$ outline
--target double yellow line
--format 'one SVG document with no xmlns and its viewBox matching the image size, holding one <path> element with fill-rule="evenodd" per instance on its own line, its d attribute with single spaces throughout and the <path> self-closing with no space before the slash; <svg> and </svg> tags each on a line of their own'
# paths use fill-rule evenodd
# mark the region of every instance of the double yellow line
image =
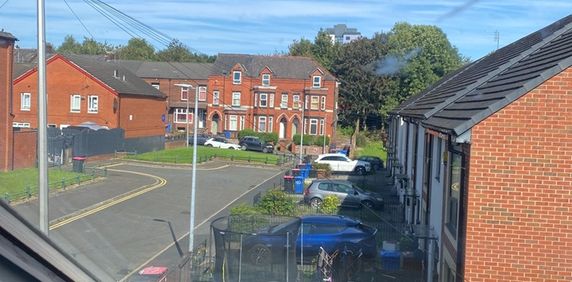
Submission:
<svg viewBox="0 0 572 282">
<path fill-rule="evenodd" d="M 49 230 L 53 230 L 62 226 L 91 215 L 103 210 L 136 197 L 164 186 L 165 186 L 168 180 L 154 175 L 138 172 L 124 170 L 112 169 L 108 169 L 108 171 L 127 173 L 149 177 L 155 179 L 154 183 L 142 186 L 137 189 L 120 195 L 105 201 L 100 202 L 88 207 L 57 219 L 53 220 L 50 225 Z"/>
</svg>

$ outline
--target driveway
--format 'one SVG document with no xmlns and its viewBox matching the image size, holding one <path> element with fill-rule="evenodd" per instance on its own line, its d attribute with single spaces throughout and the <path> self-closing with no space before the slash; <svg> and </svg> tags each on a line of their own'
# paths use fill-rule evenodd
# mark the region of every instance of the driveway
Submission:
<svg viewBox="0 0 572 282">
<path fill-rule="evenodd" d="M 108 166 L 109 175 L 105 181 L 86 185 L 80 188 L 53 195 L 50 199 L 50 238 L 81 263 L 100 276 L 120 280 L 157 256 L 174 243 L 167 222 L 171 222 L 176 239 L 185 238 L 189 231 L 191 176 L 190 167 L 164 167 L 133 163 L 126 163 Z M 255 191 L 280 184 L 282 172 L 274 167 L 250 167 L 211 163 L 207 166 L 201 166 L 197 171 L 196 209 L 195 226 L 201 227 L 202 233 L 208 232 L 209 221 L 222 212 L 232 203 L 248 199 Z M 37 223 L 37 202 L 33 201 L 15 206 L 21 214 L 32 222 Z M 173 257 L 166 256 L 165 260 L 176 260 L 179 256 Z M 188 250 L 188 245 L 181 245 L 184 251 Z"/>
</svg>

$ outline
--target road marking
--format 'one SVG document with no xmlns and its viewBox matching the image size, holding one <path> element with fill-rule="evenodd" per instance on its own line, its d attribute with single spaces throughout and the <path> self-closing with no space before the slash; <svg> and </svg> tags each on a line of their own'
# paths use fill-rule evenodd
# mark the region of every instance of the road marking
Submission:
<svg viewBox="0 0 572 282">
<path fill-rule="evenodd" d="M 105 209 L 126 201 L 159 188 L 165 186 L 168 180 L 154 175 L 138 172 L 124 170 L 108 169 L 110 171 L 128 173 L 150 177 L 156 180 L 154 183 L 145 185 L 133 190 L 112 198 L 108 200 L 100 202 L 88 207 L 59 218 L 52 221 L 49 230 L 53 230 L 62 226 L 96 213 Z"/>
<path fill-rule="evenodd" d="M 248 190 L 244 192 L 226 205 L 211 215 L 200 223 L 194 227 L 195 230 L 210 220 L 215 216 L 233 204 L 247 194 L 256 189 L 261 185 L 266 182 L 284 172 L 281 171 L 266 179 L 257 185 Z M 137 267 L 120 280 L 117 282 L 124 282 L 131 276 L 137 272 L 159 256 L 170 248 L 175 245 L 174 241 L 154 255 L 146 261 Z M 178 238 L 177 239 L 177 243 L 178 242 L 186 237 L 188 237 L 190 232 L 188 232 Z"/>
<path fill-rule="evenodd" d="M 180 166 L 183 164 L 176 165 L 176 164 L 169 165 L 171 164 L 152 163 L 148 163 L 135 161 L 130 161 L 130 162 L 111 165 L 109 166 L 126 165 L 142 167 L 155 168 L 173 169 L 184 170 L 188 170 L 192 168 L 193 167 L 189 164 L 185 167 Z M 226 168 L 230 166 L 229 164 L 225 164 L 218 167 L 210 168 L 197 168 L 197 171 L 207 171 L 218 170 Z M 101 166 L 104 167 L 109 167 L 107 166 Z"/>
</svg>

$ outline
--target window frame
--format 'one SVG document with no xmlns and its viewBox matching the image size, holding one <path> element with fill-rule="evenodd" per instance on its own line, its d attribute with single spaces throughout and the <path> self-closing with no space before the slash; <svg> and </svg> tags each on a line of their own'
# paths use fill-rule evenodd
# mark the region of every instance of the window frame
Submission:
<svg viewBox="0 0 572 282">
<path fill-rule="evenodd" d="M 21 105 L 20 110 L 23 111 L 31 111 L 31 93 L 27 92 L 22 92 L 21 95 Z M 27 100 L 27 104 L 26 102 Z"/>
<path fill-rule="evenodd" d="M 319 128 L 320 135 L 325 136 L 325 121 L 324 119 L 320 119 L 320 123 Z"/>
<path fill-rule="evenodd" d="M 240 71 L 233 71 L 233 75 L 232 77 L 233 81 L 232 83 L 236 85 L 237 84 L 241 84 L 242 78 L 242 72 Z M 238 78 L 237 76 L 238 74 Z"/>
<path fill-rule="evenodd" d="M 298 110 L 299 108 L 300 110 L 300 95 L 293 95 L 293 99 L 291 100 L 293 100 L 292 109 Z"/>
<path fill-rule="evenodd" d="M 88 113 L 98 113 L 99 107 L 99 97 L 96 95 L 89 95 L 88 98 Z M 93 102 L 94 100 L 95 102 L 94 104 Z M 95 107 L 94 105 L 95 104 Z"/>
<path fill-rule="evenodd" d="M 152 82 L 150 83 L 152 87 L 157 88 L 155 89 L 160 90 L 160 83 L 158 82 Z"/>
<path fill-rule="evenodd" d="M 280 108 L 284 109 L 288 108 L 288 94 L 281 94 L 281 97 Z"/>
<path fill-rule="evenodd" d="M 80 113 L 81 111 L 81 95 L 77 94 L 74 94 L 70 95 L 70 112 L 73 113 Z M 77 102 L 77 108 L 74 107 L 74 102 Z M 76 100 L 78 101 L 75 101 Z"/>
<path fill-rule="evenodd" d="M 229 125 L 228 130 L 235 131 L 239 130 L 238 129 L 238 116 L 236 115 L 229 115 Z M 234 122 L 234 127 L 233 125 Z"/>
<path fill-rule="evenodd" d="M 320 99 L 320 109 L 322 110 L 326 110 L 326 96 L 321 96 Z"/>
<path fill-rule="evenodd" d="M 220 92 L 218 90 L 214 90 L 212 94 L 213 94 L 213 100 L 212 104 L 215 105 L 219 105 L 220 101 Z"/>
<path fill-rule="evenodd" d="M 309 131 L 308 129 L 309 135 L 318 135 L 318 119 L 314 118 L 310 118 L 309 121 Z M 315 127 L 314 130 L 313 130 L 313 126 Z M 315 129 L 315 132 L 312 131 L 314 131 Z"/>
<path fill-rule="evenodd" d="M 268 116 L 267 121 L 267 132 L 272 133 L 273 131 L 273 116 Z"/>
<path fill-rule="evenodd" d="M 198 100 L 201 101 L 206 101 L 207 97 L 207 87 L 205 86 L 199 86 L 198 89 L 198 93 L 199 95 Z"/>
<path fill-rule="evenodd" d="M 310 110 L 319 110 L 320 106 L 320 97 L 318 96 L 310 96 Z"/>
<path fill-rule="evenodd" d="M 188 121 L 190 124 L 189 117 L 191 115 L 193 114 L 191 113 L 190 109 L 188 113 L 186 108 L 175 108 L 175 110 L 173 114 L 174 118 L 174 123 L 181 123 L 186 124 Z M 185 120 L 183 120 L 179 118 L 179 115 L 183 115 L 185 118 Z"/>
<path fill-rule="evenodd" d="M 266 129 L 267 123 L 267 117 L 265 116 L 258 116 L 257 132 L 265 132 L 268 130 Z M 263 126 L 260 125 L 263 124 Z"/>
<path fill-rule="evenodd" d="M 180 100 L 185 101 L 187 101 L 189 98 L 189 87 L 181 87 L 180 95 L 181 94 Z"/>
<path fill-rule="evenodd" d="M 241 105 L 241 92 L 232 92 L 232 106 L 235 107 L 240 107 Z M 236 102 L 238 103 L 235 103 Z"/>
<path fill-rule="evenodd" d="M 461 207 L 462 193 L 464 185 L 464 174 L 465 158 L 463 152 L 452 149 L 448 151 L 450 162 L 448 180 L 447 186 L 445 191 L 447 198 L 445 210 L 446 212 L 445 221 L 445 225 L 450 234 L 457 240 L 458 235 L 460 218 L 459 217 Z M 454 179 L 454 169 L 458 168 L 458 178 L 459 179 Z M 458 166 L 456 167 L 454 162 L 458 158 Z M 452 186 L 458 183 L 458 187 L 456 189 Z M 459 182 L 452 183 L 456 180 Z"/>
<path fill-rule="evenodd" d="M 258 102 L 258 106 L 261 107 L 265 108 L 268 107 L 268 98 L 269 94 L 267 93 L 259 93 Z M 264 101 L 264 105 L 263 103 Z"/>
<path fill-rule="evenodd" d="M 264 86 L 270 86 L 271 77 L 270 74 L 262 74 L 261 79 L 261 85 Z"/>
<path fill-rule="evenodd" d="M 321 76 L 317 75 L 319 76 L 313 76 L 312 79 L 312 88 L 321 88 Z"/>
</svg>

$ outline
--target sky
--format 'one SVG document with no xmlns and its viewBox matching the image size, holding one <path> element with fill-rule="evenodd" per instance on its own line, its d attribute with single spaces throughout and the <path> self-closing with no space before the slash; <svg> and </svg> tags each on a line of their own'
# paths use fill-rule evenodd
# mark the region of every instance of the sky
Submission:
<svg viewBox="0 0 572 282">
<path fill-rule="evenodd" d="M 572 1 L 568 0 L 344 0 L 178 0 L 149 1 L 145 0 L 105 0 L 106 3 L 172 38 L 178 39 L 195 51 L 211 55 L 222 53 L 272 54 L 286 52 L 293 41 L 302 38 L 313 39 L 320 29 L 343 23 L 360 31 L 363 36 L 369 37 L 378 32 L 388 32 L 396 22 L 439 26 L 462 55 L 475 60 L 497 49 L 496 35 L 498 32 L 498 45 L 502 47 L 557 20 L 566 16 L 572 12 Z M 85 37 L 92 37 L 98 41 L 117 45 L 126 43 L 132 36 L 101 15 L 87 3 L 100 0 L 48 0 L 46 4 L 46 40 L 58 47 L 66 35 L 72 35 L 80 41 Z M 22 48 L 36 48 L 36 0 L 0 0 L 0 29 L 11 33 L 20 40 L 16 44 Z M 159 49 L 164 49 L 165 45 L 138 33 Z"/>
</svg>

